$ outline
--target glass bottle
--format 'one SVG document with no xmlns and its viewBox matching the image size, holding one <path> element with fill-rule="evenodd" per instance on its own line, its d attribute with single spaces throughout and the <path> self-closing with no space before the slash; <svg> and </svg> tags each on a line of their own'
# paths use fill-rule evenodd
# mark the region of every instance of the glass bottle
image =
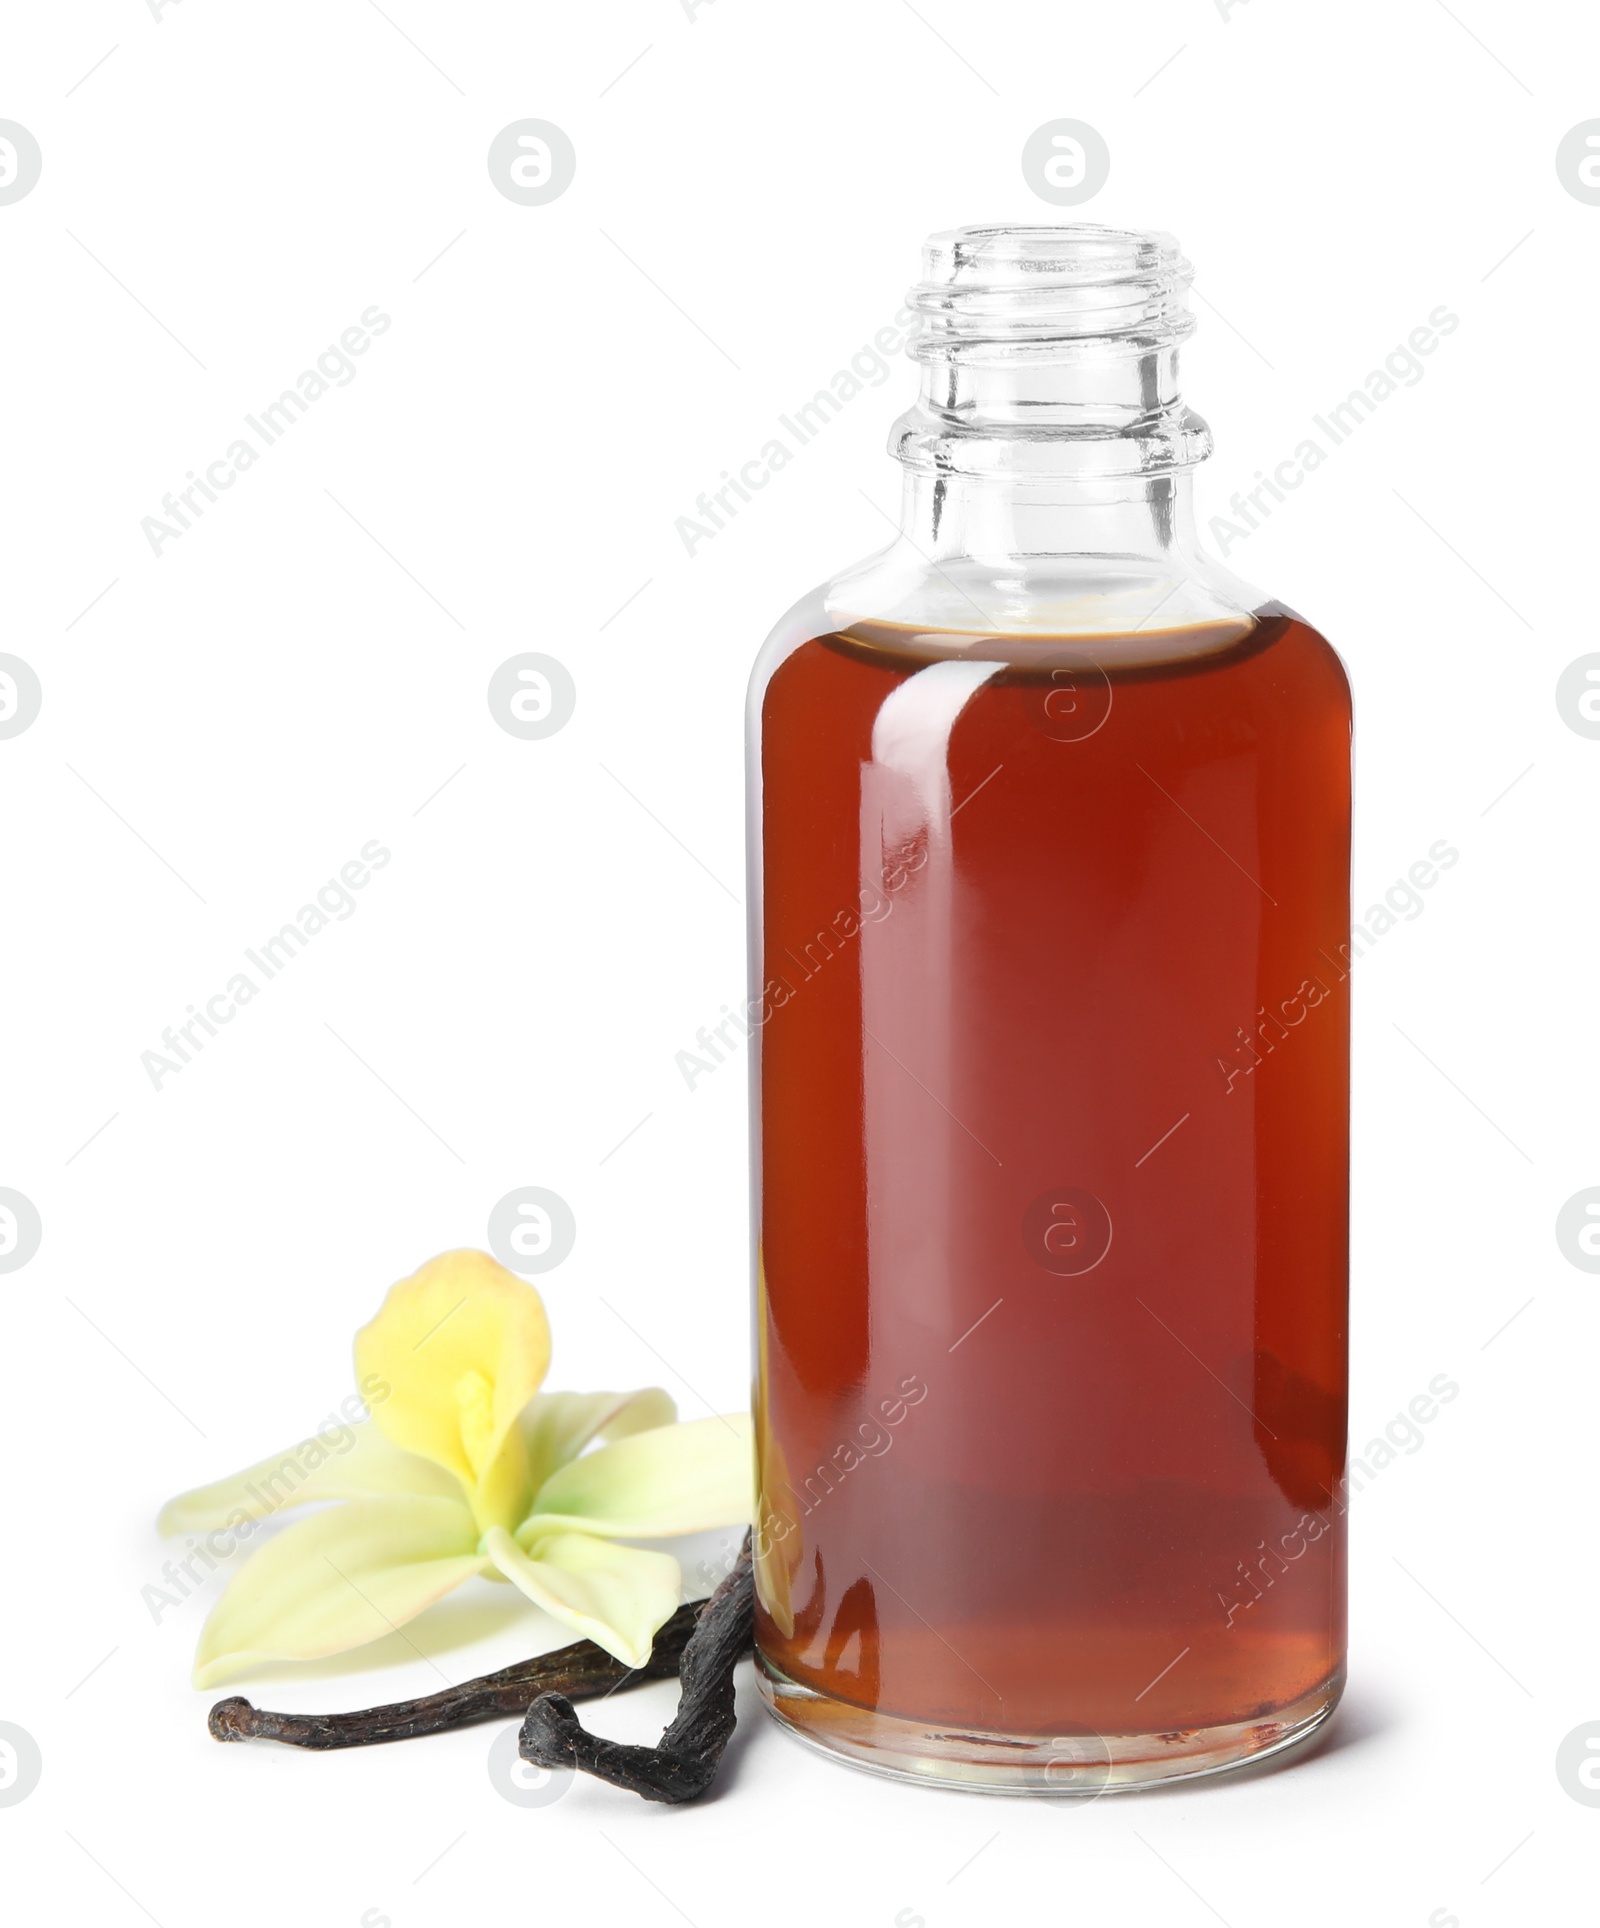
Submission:
<svg viewBox="0 0 1600 1928">
<path fill-rule="evenodd" d="M 890 440 L 906 474 L 900 535 L 791 609 L 760 654 L 750 704 L 754 1228 L 759 1368 L 758 1664 L 768 1706 L 796 1735 L 859 1765 L 906 1777 L 1007 1791 L 1092 1792 L 1201 1774 L 1291 1745 L 1330 1713 L 1344 1680 L 1350 708 L 1342 665 L 1319 634 L 1200 552 L 1190 482 L 1211 438 L 1177 391 L 1190 270 L 1169 237 L 1080 226 L 967 228 L 931 237 L 911 303 L 922 393 Z"/>
</svg>

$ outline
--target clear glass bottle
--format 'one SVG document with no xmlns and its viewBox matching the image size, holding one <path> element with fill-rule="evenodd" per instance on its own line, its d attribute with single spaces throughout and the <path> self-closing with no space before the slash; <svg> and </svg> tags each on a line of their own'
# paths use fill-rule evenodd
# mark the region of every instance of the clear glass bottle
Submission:
<svg viewBox="0 0 1600 1928">
<path fill-rule="evenodd" d="M 755 1228 L 759 1383 L 758 1661 L 770 1709 L 803 1740 L 887 1774 L 1015 1792 L 1095 1792 L 1200 1774 L 1288 1746 L 1329 1714 L 1344 1678 L 1350 710 L 1343 668 L 1323 638 L 1200 553 L 1189 491 L 1211 437 L 1177 391 L 1190 271 L 1169 237 L 1072 226 L 964 229 L 931 237 L 912 304 L 922 394 L 891 437 L 905 472 L 903 527 L 891 547 L 807 597 L 780 623 L 756 665 L 750 707 Z"/>
</svg>

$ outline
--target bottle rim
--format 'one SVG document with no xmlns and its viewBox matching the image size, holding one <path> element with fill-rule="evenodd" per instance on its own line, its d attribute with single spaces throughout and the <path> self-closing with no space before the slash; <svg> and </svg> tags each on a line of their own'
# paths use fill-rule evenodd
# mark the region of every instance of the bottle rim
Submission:
<svg viewBox="0 0 1600 1928">
<path fill-rule="evenodd" d="M 932 233 L 923 245 L 923 278 L 908 291 L 907 305 L 918 318 L 907 352 L 917 362 L 1030 359 L 1044 349 L 1145 353 L 1177 345 L 1192 332 L 1196 321 L 1186 302 L 1194 271 L 1171 234 L 1086 223 L 1051 225 L 970 225 Z"/>
</svg>

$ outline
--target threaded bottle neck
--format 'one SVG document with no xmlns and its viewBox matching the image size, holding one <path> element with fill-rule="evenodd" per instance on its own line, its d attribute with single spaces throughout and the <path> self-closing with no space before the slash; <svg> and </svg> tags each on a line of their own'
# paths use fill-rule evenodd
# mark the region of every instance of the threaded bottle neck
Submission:
<svg viewBox="0 0 1600 1928">
<path fill-rule="evenodd" d="M 894 425 L 889 449 L 912 472 L 953 476 L 1082 479 L 1168 475 L 1194 466 L 1210 453 L 1210 430 L 1182 401 L 1178 386 L 1178 350 L 1196 323 L 1185 298 L 1193 273 L 1170 237 L 1081 224 L 1051 227 L 971 227 L 933 235 L 924 246 L 924 279 L 909 292 L 908 304 L 920 318 L 908 350 L 923 372 L 919 402 Z"/>
</svg>

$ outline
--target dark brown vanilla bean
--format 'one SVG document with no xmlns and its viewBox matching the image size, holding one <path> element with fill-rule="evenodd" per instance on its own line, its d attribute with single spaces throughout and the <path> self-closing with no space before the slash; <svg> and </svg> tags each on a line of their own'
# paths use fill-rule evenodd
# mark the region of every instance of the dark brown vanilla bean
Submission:
<svg viewBox="0 0 1600 1928">
<path fill-rule="evenodd" d="M 532 1703 L 521 1731 L 519 1750 L 525 1760 L 542 1767 L 574 1767 L 654 1801 L 674 1803 L 695 1799 L 711 1784 L 736 1721 L 733 1676 L 737 1662 L 751 1652 L 753 1637 L 753 1579 L 751 1539 L 748 1533 L 736 1563 L 709 1599 L 681 1657 L 682 1692 L 678 1712 L 655 1748 L 619 1744 L 591 1734 L 580 1724 L 569 1696 L 547 1689 Z"/>
<path fill-rule="evenodd" d="M 390 1742 L 525 1712 L 532 1697 L 552 1690 L 570 1698 L 588 1698 L 678 1674 L 680 1659 L 706 1602 L 683 1605 L 658 1631 L 647 1663 L 632 1670 L 591 1641 L 583 1640 L 429 1696 L 348 1713 L 298 1715 L 259 1710 L 241 1696 L 220 1701 L 210 1710 L 208 1729 L 219 1742 L 267 1739 L 318 1751 Z"/>
</svg>

